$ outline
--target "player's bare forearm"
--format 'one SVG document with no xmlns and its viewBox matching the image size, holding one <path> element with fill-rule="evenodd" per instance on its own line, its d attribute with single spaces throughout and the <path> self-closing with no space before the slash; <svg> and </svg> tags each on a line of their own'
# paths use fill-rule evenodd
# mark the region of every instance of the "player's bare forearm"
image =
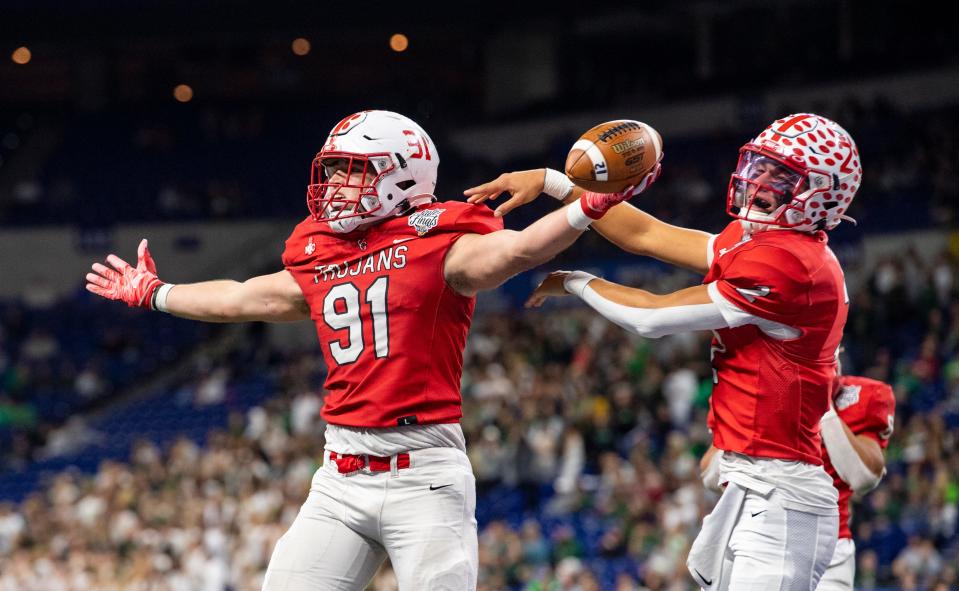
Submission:
<svg viewBox="0 0 959 591">
<path fill-rule="evenodd" d="M 706 285 L 700 285 L 676 291 L 668 294 L 658 295 L 639 288 L 630 287 L 597 278 L 589 281 L 588 286 L 605 299 L 624 306 L 649 309 L 706 304 L 712 303 Z"/>
<path fill-rule="evenodd" d="M 700 461 L 700 471 L 703 472 L 708 468 L 711 461 L 714 455 L 720 451 L 711 443 L 709 447 L 703 455 Z"/>
<path fill-rule="evenodd" d="M 256 321 L 279 322 L 309 319 L 309 309 L 298 285 L 286 270 L 274 274 L 255 277 L 243 282 L 228 280 L 218 280 L 189 284 L 177 284 L 169 292 L 166 302 L 168 313 L 184 318 L 209 322 L 233 322 Z"/>
<path fill-rule="evenodd" d="M 668 224 L 628 203 L 624 202 L 610 209 L 606 215 L 592 225 L 601 235 L 620 248 L 631 253 L 656 258 L 665 262 L 703 274 L 708 271 L 707 258 L 707 250 L 710 234 L 702 231 L 680 227 Z M 570 203 L 581 196 L 584 190 L 575 186 L 573 191 L 563 202 Z"/>
<path fill-rule="evenodd" d="M 885 461 L 882 449 L 876 441 L 865 435 L 858 435 L 854 434 L 847 424 L 840 419 L 844 433 L 864 465 L 876 476 L 882 475 L 885 465 Z"/>
<path fill-rule="evenodd" d="M 574 243 L 583 232 L 570 226 L 565 210 L 561 209 L 542 218 L 521 231 L 503 230 L 483 235 L 476 234 L 463 236 L 453 245 L 447 257 L 444 270 L 447 280 L 456 291 L 464 295 L 472 295 L 479 291 L 495 288 L 516 274 L 547 262 Z"/>
</svg>

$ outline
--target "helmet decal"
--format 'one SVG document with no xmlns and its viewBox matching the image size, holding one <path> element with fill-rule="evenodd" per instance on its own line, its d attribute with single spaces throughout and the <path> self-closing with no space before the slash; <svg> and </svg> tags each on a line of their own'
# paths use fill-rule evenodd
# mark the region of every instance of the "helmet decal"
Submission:
<svg viewBox="0 0 959 591">
<path fill-rule="evenodd" d="M 344 135 L 348 133 L 363 122 L 367 118 L 368 111 L 362 111 L 348 116 L 341 120 L 331 131 L 329 135 L 331 139 L 336 136 Z"/>
</svg>

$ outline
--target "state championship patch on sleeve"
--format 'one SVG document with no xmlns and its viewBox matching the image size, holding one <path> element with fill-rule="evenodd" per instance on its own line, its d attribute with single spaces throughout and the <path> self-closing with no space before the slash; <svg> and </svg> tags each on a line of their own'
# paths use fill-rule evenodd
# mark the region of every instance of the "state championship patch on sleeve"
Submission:
<svg viewBox="0 0 959 591">
<path fill-rule="evenodd" d="M 408 225 L 414 228 L 419 236 L 423 236 L 438 225 L 439 217 L 446 209 L 427 209 L 410 215 L 408 219 Z"/>
</svg>

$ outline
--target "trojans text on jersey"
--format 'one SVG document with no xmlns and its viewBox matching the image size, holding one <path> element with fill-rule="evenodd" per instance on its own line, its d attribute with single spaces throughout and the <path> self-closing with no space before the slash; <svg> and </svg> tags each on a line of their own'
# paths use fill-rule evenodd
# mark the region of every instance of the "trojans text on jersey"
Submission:
<svg viewBox="0 0 959 591">
<path fill-rule="evenodd" d="M 370 273 L 378 273 L 395 269 L 403 269 L 407 264 L 407 258 L 408 246 L 400 245 L 387 248 L 355 259 L 351 261 L 344 261 L 338 264 L 321 264 L 314 267 L 316 272 L 313 277 L 313 284 L 348 277 L 355 277 L 359 275 Z"/>
</svg>

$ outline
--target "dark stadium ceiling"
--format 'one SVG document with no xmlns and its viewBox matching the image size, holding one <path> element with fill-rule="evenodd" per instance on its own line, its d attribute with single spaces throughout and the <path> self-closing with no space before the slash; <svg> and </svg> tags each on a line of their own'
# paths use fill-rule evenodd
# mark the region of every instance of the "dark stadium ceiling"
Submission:
<svg viewBox="0 0 959 591">
<path fill-rule="evenodd" d="M 577 3 L 417 1 L 349 2 L 272 0 L 128 0 L 124 1 L 0 0 L 0 103 L 57 102 L 95 87 L 112 97 L 167 96 L 172 85 L 184 81 L 197 85 L 198 98 L 326 97 L 331 90 L 378 91 L 364 86 L 374 76 L 399 93 L 441 92 L 454 101 L 468 102 L 492 80 L 490 64 L 501 66 L 502 56 L 526 52 L 525 65 L 508 60 L 507 66 L 554 69 L 560 81 L 556 92 L 568 97 L 571 108 L 604 100 L 613 89 L 634 88 L 653 101 L 712 92 L 748 92 L 760 85 L 818 82 L 955 64 L 959 55 L 951 21 L 932 11 L 917 11 L 914 4 L 900 0 L 742 0 L 679 2 Z M 409 35 L 409 52 L 392 56 L 386 42 L 394 32 Z M 306 58 L 293 58 L 289 48 L 296 37 L 306 37 L 313 49 Z M 17 49 L 29 47 L 34 58 L 27 67 L 14 65 Z M 280 89 L 263 82 L 282 83 L 282 75 L 299 80 Z"/>
<path fill-rule="evenodd" d="M 400 27 L 477 34 L 506 30 L 537 32 L 562 24 L 585 33 L 635 32 L 650 27 L 683 30 L 691 25 L 690 17 L 711 16 L 744 10 L 773 14 L 798 4 L 834 11 L 837 4 L 855 4 L 852 0 L 838 3 L 828 0 L 780 0 L 774 3 L 751 0 L 676 2 L 581 3 L 567 2 L 551 3 L 500 1 L 411 0 L 396 2 L 348 2 L 276 0 L 265 2 L 261 0 L 128 0 L 124 1 L 4 0 L 0 29 L 0 41 L 10 42 L 21 36 L 48 41 L 103 41 L 134 36 L 188 37 L 199 35 L 229 34 L 248 37 L 261 35 L 294 33 L 306 30 L 334 35 L 374 30 L 387 31 Z"/>
</svg>

